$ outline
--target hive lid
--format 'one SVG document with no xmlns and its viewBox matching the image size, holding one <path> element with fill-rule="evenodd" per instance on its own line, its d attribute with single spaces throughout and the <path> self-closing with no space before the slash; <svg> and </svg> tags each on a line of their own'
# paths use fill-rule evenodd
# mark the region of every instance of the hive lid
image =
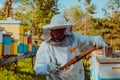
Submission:
<svg viewBox="0 0 120 80">
<path fill-rule="evenodd" d="M 7 20 L 0 20 L 0 24 L 20 24 L 21 22 L 21 21 L 13 19 L 14 18 L 8 17 Z"/>
<path fill-rule="evenodd" d="M 98 58 L 99 63 L 104 64 L 115 64 L 113 63 L 117 64 L 115 63 L 120 63 L 120 58 Z"/>
</svg>

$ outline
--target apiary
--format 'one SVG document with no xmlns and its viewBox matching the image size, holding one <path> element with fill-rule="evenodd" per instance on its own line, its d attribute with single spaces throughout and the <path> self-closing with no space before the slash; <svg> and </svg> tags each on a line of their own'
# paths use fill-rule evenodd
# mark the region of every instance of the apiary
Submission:
<svg viewBox="0 0 120 80">
<path fill-rule="evenodd" d="M 10 55 L 17 55 L 19 53 L 23 53 L 23 54 L 31 52 L 36 52 L 35 50 L 35 46 L 33 46 L 32 41 L 32 36 L 29 30 L 29 32 L 24 32 L 24 28 L 21 22 L 21 21 L 11 19 L 11 18 L 6 19 L 8 20 L 0 20 L 0 58 L 1 56 Z M 4 33 L 5 32 L 10 32 L 8 33 Z M 3 31 L 4 28 L 4 32 Z"/>
</svg>

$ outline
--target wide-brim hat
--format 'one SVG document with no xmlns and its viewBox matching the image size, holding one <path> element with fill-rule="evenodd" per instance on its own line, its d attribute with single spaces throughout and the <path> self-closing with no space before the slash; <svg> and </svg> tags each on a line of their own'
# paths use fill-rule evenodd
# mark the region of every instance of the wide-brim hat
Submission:
<svg viewBox="0 0 120 80">
<path fill-rule="evenodd" d="M 60 14 L 53 16 L 51 20 L 50 24 L 48 24 L 43 26 L 43 29 L 57 29 L 62 28 L 73 27 L 75 25 L 72 23 L 67 23 L 67 22 L 64 16 Z"/>
</svg>

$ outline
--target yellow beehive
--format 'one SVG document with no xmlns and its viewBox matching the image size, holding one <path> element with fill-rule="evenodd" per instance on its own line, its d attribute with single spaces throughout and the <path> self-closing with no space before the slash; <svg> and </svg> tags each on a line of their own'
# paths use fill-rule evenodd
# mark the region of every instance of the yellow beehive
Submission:
<svg viewBox="0 0 120 80">
<path fill-rule="evenodd" d="M 24 34 L 24 28 L 21 24 L 19 28 L 19 33 L 22 34 Z"/>
<path fill-rule="evenodd" d="M 20 21 L 16 20 L 0 20 L 0 27 L 4 28 L 7 32 L 10 32 L 14 34 L 12 35 L 15 39 L 19 40 L 20 38 L 20 34 L 24 34 L 24 31 L 23 26 Z"/>
<path fill-rule="evenodd" d="M 31 52 L 32 50 L 32 44 L 28 44 L 28 51 Z"/>
<path fill-rule="evenodd" d="M 0 59 L 2 56 L 2 44 L 0 42 Z"/>
<path fill-rule="evenodd" d="M 2 31 L 5 31 L 3 30 L 5 29 L 0 27 L 0 59 L 2 56 L 2 40 L 3 38 Z"/>
<path fill-rule="evenodd" d="M 27 44 L 27 35 L 24 35 L 24 44 Z"/>
<path fill-rule="evenodd" d="M 18 50 L 17 45 L 18 43 L 17 42 L 19 41 L 15 40 L 11 43 L 10 48 L 10 55 L 17 55 L 18 51 L 17 53 Z"/>
<path fill-rule="evenodd" d="M 20 34 L 19 42 L 22 43 L 24 43 L 24 35 Z"/>
</svg>

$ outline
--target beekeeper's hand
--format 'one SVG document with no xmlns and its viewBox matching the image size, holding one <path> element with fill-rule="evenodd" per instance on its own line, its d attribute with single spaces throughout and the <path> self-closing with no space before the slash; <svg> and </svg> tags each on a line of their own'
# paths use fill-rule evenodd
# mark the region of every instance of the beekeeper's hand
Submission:
<svg viewBox="0 0 120 80">
<path fill-rule="evenodd" d="M 49 75 L 49 73 L 47 69 L 47 64 L 40 64 L 36 66 L 35 65 L 34 69 L 37 75 Z"/>
<path fill-rule="evenodd" d="M 96 46 L 97 49 L 101 48 L 105 46 L 107 46 L 107 44 L 106 44 L 101 36 L 96 36 L 94 39 L 93 45 Z"/>
<path fill-rule="evenodd" d="M 54 63 L 50 62 L 51 63 L 48 63 L 47 67 L 49 72 L 53 72 L 53 73 L 58 71 L 60 67 L 61 66 L 59 66 Z"/>
</svg>

